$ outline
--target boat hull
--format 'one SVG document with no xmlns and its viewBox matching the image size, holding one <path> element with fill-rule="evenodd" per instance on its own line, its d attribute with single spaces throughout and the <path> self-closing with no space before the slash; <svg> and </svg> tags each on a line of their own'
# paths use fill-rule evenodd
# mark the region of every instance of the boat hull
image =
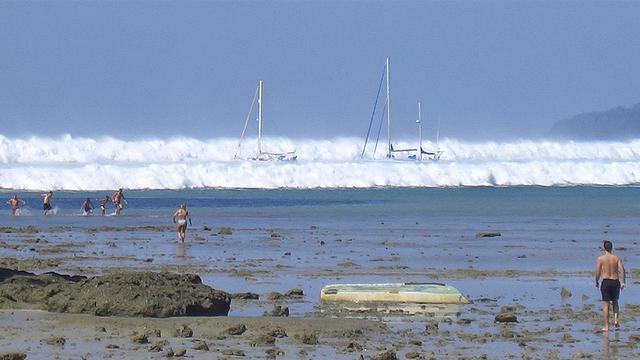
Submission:
<svg viewBox="0 0 640 360">
<path fill-rule="evenodd" d="M 326 302 L 383 303 L 410 303 L 433 304 L 468 304 L 469 302 L 458 290 L 453 287 L 447 285 L 434 283 L 387 283 L 385 284 L 333 284 L 324 286 L 321 291 L 320 300 Z"/>
</svg>

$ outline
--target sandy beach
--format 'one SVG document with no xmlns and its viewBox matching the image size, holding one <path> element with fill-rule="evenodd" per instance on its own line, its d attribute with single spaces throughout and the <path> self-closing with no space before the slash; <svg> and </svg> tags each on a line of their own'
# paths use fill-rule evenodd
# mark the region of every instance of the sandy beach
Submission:
<svg viewBox="0 0 640 360">
<path fill-rule="evenodd" d="M 461 225 L 452 217 L 447 221 L 408 222 L 399 215 L 376 216 L 372 221 L 354 217 L 337 223 L 334 216 L 272 215 L 269 221 L 278 227 L 263 227 L 264 220 L 248 215 L 241 219 L 232 213 L 189 229 L 187 244 L 177 244 L 172 226 L 151 223 L 144 225 L 74 225 L 40 226 L 5 226 L 0 229 L 0 267 L 39 273 L 50 271 L 62 274 L 89 276 L 149 271 L 199 275 L 205 285 L 227 292 L 233 297 L 227 317 L 186 317 L 154 318 L 99 316 L 26 310 L 5 301 L 0 303 L 0 353 L 14 352 L 27 354 L 28 358 L 140 359 L 182 356 L 198 359 L 267 358 L 298 359 L 407 359 L 499 359 L 632 358 L 640 346 L 640 307 L 637 287 L 640 271 L 635 265 L 640 256 L 634 234 L 638 225 L 623 218 L 592 221 L 587 229 L 582 219 L 545 219 L 522 225 L 522 219 L 497 221 L 492 217 Z M 473 302 L 463 306 L 330 306 L 319 302 L 319 289 L 327 283 L 376 282 L 440 281 L 455 286 Z M 593 285 L 592 268 L 601 237 L 614 230 L 629 237 L 617 249 L 628 265 L 628 288 L 622 292 L 622 328 L 606 334 L 596 332 L 602 327 L 599 292 Z M 496 322 L 498 314 L 512 314 L 517 322 Z M 500 236 L 486 237 L 475 236 L 482 231 L 500 232 Z M 250 292 L 259 299 L 243 299 L 234 294 Z M 288 310 L 288 316 L 272 316 L 276 308 Z M 285 296 L 292 288 L 302 290 L 302 296 Z M 193 330 L 187 338 L 180 329 Z"/>
</svg>

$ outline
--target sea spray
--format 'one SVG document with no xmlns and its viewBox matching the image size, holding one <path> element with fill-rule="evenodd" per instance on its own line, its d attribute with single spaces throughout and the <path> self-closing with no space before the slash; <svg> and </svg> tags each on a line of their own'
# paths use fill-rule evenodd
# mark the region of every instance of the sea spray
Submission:
<svg viewBox="0 0 640 360">
<path fill-rule="evenodd" d="M 338 138 L 322 140 L 299 140 L 283 138 L 268 138 L 263 141 L 265 151 L 281 152 L 295 149 L 299 157 L 297 162 L 265 162 L 245 160 L 255 155 L 256 145 L 254 140 L 243 141 L 239 159 L 233 159 L 238 140 L 225 138 L 205 140 L 190 138 L 146 139 L 127 141 L 110 137 L 94 138 L 75 138 L 67 135 L 59 137 L 37 137 L 16 139 L 0 136 L 0 188 L 28 190 L 99 190 L 123 187 L 131 189 L 238 188 L 332 188 L 482 186 L 514 186 L 529 185 L 552 186 L 585 185 L 634 185 L 640 183 L 640 140 L 625 142 L 569 142 L 528 140 L 507 142 L 487 142 L 475 143 L 446 138 L 438 144 L 423 142 L 424 150 L 443 150 L 441 161 L 387 160 L 384 146 L 379 146 L 375 155 L 370 150 L 360 159 L 363 140 L 358 138 Z M 416 147 L 409 141 L 399 141 L 395 148 Z"/>
</svg>

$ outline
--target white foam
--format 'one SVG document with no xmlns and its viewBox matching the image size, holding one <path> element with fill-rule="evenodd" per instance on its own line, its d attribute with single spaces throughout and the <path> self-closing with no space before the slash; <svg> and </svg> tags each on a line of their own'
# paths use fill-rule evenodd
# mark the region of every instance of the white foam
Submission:
<svg viewBox="0 0 640 360">
<path fill-rule="evenodd" d="M 175 189 L 213 187 L 222 188 L 308 188 L 402 186 L 429 187 L 451 186 L 582 185 L 625 185 L 640 184 L 640 140 L 625 142 L 583 142 L 525 141 L 472 143 L 449 139 L 442 140 L 439 148 L 444 151 L 440 162 L 425 162 L 384 160 L 384 145 L 379 145 L 374 161 L 371 145 L 364 160 L 360 159 L 363 140 L 356 138 L 339 138 L 323 140 L 295 140 L 283 138 L 264 139 L 263 148 L 272 152 L 297 151 L 299 161 L 291 163 L 233 160 L 238 141 L 234 139 L 201 140 L 190 138 L 155 139 L 128 141 L 112 138 L 74 138 L 68 135 L 56 138 L 35 137 L 24 139 L 12 139 L 0 135 L 0 188 L 31 190 L 99 190 L 119 188 L 138 189 Z M 241 150 L 241 156 L 246 158 L 255 154 L 255 141 L 246 141 Z M 411 142 L 396 143 L 396 148 L 415 147 Z M 435 145 L 425 141 L 423 148 L 433 150 Z"/>
</svg>

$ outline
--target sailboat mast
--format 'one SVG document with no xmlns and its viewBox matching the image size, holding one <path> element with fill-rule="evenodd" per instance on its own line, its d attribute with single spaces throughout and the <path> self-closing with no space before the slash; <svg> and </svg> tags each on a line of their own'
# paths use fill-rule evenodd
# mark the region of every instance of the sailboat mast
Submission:
<svg viewBox="0 0 640 360">
<path fill-rule="evenodd" d="M 422 132 L 421 113 L 421 103 L 422 102 L 418 101 L 418 120 L 417 118 L 419 136 L 418 157 L 418 158 L 421 162 L 423 158 L 422 149 Z"/>
<path fill-rule="evenodd" d="M 386 59 L 386 79 L 387 113 L 387 127 L 388 147 L 388 151 L 387 158 L 392 158 L 391 130 L 391 120 L 390 113 L 391 115 L 390 94 L 390 60 L 388 56 Z"/>
<path fill-rule="evenodd" d="M 258 145 L 258 156 L 262 153 L 261 149 L 262 129 L 262 125 L 263 103 L 263 81 L 259 79 L 258 90 L 258 139 L 257 143 Z"/>
</svg>

